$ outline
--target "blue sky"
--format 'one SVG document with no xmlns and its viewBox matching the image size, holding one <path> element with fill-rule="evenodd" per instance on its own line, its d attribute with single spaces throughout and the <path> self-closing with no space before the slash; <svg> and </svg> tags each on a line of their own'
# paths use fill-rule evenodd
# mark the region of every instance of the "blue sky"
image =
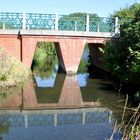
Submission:
<svg viewBox="0 0 140 140">
<path fill-rule="evenodd" d="M 1 0 L 0 5 L 0 11 L 3 12 L 30 12 L 39 13 L 56 14 L 54 13 L 63 14 L 67 14 L 75 12 L 81 12 L 92 13 L 96 13 L 100 16 L 105 17 L 113 13 L 113 12 L 130 5 L 136 2 L 140 3 L 140 0 Z"/>
</svg>

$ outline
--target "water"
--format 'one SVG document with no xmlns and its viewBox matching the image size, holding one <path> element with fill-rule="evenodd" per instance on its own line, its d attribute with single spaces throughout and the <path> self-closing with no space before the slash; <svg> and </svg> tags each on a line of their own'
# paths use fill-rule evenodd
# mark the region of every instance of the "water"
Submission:
<svg viewBox="0 0 140 140">
<path fill-rule="evenodd" d="M 48 110 L 28 111 L 26 110 L 21 113 L 18 111 L 10 111 L 9 113 L 10 115 L 6 118 L 5 119 L 5 132 L 0 136 L 5 140 L 56 140 L 60 140 L 64 139 L 69 140 L 73 139 L 76 140 L 87 140 L 85 139 L 92 140 L 101 140 L 107 138 L 112 134 L 112 130 L 113 122 L 111 114 L 112 112 L 106 108 L 87 108 L 83 109 L 76 109 Z M 118 135 L 115 135 L 114 139 L 118 139 Z"/>
<path fill-rule="evenodd" d="M 117 95 L 113 89 L 112 83 L 106 80 L 100 79 L 89 78 L 89 74 L 79 74 L 74 76 L 68 76 L 62 73 L 57 73 L 57 75 L 53 75 L 50 77 L 42 79 L 37 75 L 34 80 L 29 80 L 21 91 L 17 94 L 14 93 L 4 100 L 2 107 L 3 111 L 1 111 L 0 120 L 1 118 L 0 135 L 2 140 L 53 140 L 72 140 L 70 139 L 79 140 L 103 140 L 109 138 L 113 132 L 113 128 L 115 119 L 119 119 L 121 117 L 120 112 L 122 115 L 122 109 L 119 108 L 124 105 L 124 102 L 120 102 L 125 98 Z M 115 134 L 114 140 L 120 139 L 120 135 Z"/>
<path fill-rule="evenodd" d="M 104 140 L 110 138 L 113 132 L 114 124 L 115 120 L 121 121 L 121 115 L 123 111 L 123 107 L 125 102 L 125 97 L 121 95 L 118 95 L 114 89 L 113 84 L 105 78 L 98 76 L 94 70 L 93 73 L 87 72 L 80 72 L 76 75 L 69 76 L 64 74 L 61 70 L 56 64 L 55 66 L 55 70 L 51 72 L 51 74 L 46 76 L 42 76 L 38 73 L 35 73 L 35 78 L 29 79 L 23 87 L 18 87 L 18 89 L 12 89 L 6 98 L 5 95 L 0 95 L 3 101 L 0 106 L 1 109 L 0 114 L 0 140 Z M 121 134 L 117 132 L 114 136 L 113 140 L 117 140 L 121 139 Z M 98 74 L 101 75 L 105 75 L 104 71 L 103 73 Z"/>
</svg>

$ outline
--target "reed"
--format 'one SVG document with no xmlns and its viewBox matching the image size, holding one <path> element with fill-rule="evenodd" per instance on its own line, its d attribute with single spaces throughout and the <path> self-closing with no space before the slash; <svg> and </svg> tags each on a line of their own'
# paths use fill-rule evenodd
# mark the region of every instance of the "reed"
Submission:
<svg viewBox="0 0 140 140">
<path fill-rule="evenodd" d="M 114 127 L 114 130 L 109 140 L 113 140 L 113 137 L 116 132 L 118 132 L 122 133 L 122 137 L 121 140 L 140 140 L 140 103 L 137 108 L 133 109 L 135 108 L 129 108 L 127 107 L 128 101 L 128 96 L 127 94 L 125 104 L 122 116 L 121 122 L 119 124 L 116 120 Z M 133 112 L 132 115 L 127 123 L 124 122 L 126 122 L 125 120 L 125 116 L 126 112 L 128 109 L 132 111 Z"/>
</svg>

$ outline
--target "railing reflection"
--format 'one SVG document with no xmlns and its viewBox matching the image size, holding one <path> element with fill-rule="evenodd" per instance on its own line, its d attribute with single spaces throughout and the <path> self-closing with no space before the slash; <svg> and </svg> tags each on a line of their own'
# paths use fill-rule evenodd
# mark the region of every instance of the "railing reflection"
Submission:
<svg viewBox="0 0 140 140">
<path fill-rule="evenodd" d="M 55 126 L 55 127 L 60 125 L 79 124 L 86 125 L 84 124 L 91 123 L 113 123 L 114 120 L 113 119 L 112 113 L 109 109 L 105 108 L 86 108 L 82 109 L 74 109 L 50 110 L 25 110 L 21 113 L 20 111 L 16 110 L 6 110 L 7 116 L 3 116 L 0 111 L 0 120 L 4 119 L 3 118 L 7 121 L 4 123 L 7 123 L 9 127 L 26 127 L 24 128 L 35 126 Z"/>
</svg>

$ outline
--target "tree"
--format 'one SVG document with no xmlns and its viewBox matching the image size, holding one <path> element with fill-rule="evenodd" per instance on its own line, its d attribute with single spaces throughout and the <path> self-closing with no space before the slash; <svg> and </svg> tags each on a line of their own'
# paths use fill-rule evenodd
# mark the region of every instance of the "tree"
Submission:
<svg viewBox="0 0 140 140">
<path fill-rule="evenodd" d="M 57 56 L 55 46 L 53 42 L 39 42 L 38 41 L 37 46 L 34 57 L 32 67 L 33 70 L 35 71 L 36 75 L 40 75 L 42 78 L 51 76 L 51 75 L 53 71 L 53 69 L 56 70 L 55 68 L 55 64 L 56 66 L 58 59 L 57 61 Z"/>
<path fill-rule="evenodd" d="M 72 14 L 62 16 L 59 20 L 59 30 L 71 30 L 75 31 L 73 30 L 81 31 L 85 31 L 86 29 L 86 18 L 88 14 L 91 19 L 93 18 L 94 19 L 98 18 L 97 14 L 93 14 L 83 13 L 77 12 L 79 13 L 70 13 Z"/>
<path fill-rule="evenodd" d="M 107 45 L 107 47 L 104 51 L 104 54 L 106 62 L 106 67 L 112 74 L 112 75 L 117 77 L 122 81 L 126 81 L 135 83 L 140 81 L 138 77 L 140 74 L 140 4 L 135 3 L 132 6 L 122 9 L 114 14 L 114 16 L 118 16 L 119 18 L 126 19 L 121 22 L 121 26 L 120 30 L 121 30 L 119 41 L 114 44 L 113 45 L 110 41 Z M 128 19 L 129 17 L 129 21 Z"/>
<path fill-rule="evenodd" d="M 136 14 L 140 7 L 140 4 L 136 3 L 135 2 L 132 6 L 121 9 L 120 10 L 115 12 L 112 16 L 115 17 L 117 17 L 125 19 L 131 19 L 135 18 L 135 14 Z"/>
<path fill-rule="evenodd" d="M 62 16 L 59 20 L 59 30 L 67 30 L 76 31 L 74 30 L 79 31 L 86 31 L 86 19 L 88 14 L 89 16 L 89 30 L 93 32 L 97 32 L 98 31 L 103 32 L 114 31 L 111 29 L 114 29 L 114 20 L 111 19 L 113 18 L 102 18 L 97 15 L 98 14 L 90 13 L 73 13 L 71 14 Z"/>
</svg>

